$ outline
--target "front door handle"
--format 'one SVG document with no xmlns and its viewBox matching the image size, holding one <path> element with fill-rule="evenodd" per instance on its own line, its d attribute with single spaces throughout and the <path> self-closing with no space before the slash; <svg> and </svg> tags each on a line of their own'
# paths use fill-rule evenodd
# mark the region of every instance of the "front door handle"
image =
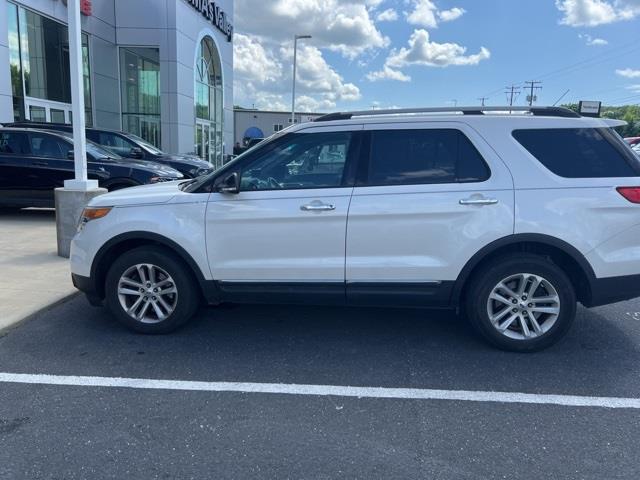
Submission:
<svg viewBox="0 0 640 480">
<path fill-rule="evenodd" d="M 313 203 L 303 205 L 299 208 L 303 211 L 331 211 L 336 209 L 335 205 L 331 204 L 326 204 L 318 202 L 311 202 Z"/>
<path fill-rule="evenodd" d="M 498 200 L 493 198 L 475 197 L 463 199 L 459 200 L 460 205 L 474 205 L 478 206 L 489 205 L 494 205 L 498 203 Z"/>
</svg>

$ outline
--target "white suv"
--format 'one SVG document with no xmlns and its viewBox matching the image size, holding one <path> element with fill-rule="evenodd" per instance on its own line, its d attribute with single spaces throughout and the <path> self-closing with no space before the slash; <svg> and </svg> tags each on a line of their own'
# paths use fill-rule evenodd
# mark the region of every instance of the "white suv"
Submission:
<svg viewBox="0 0 640 480">
<path fill-rule="evenodd" d="M 430 307 L 458 309 L 488 341 L 504 350 L 533 351 L 552 345 L 569 330 L 579 301 L 588 308 L 640 296 L 640 160 L 611 128 L 616 122 L 584 117 L 564 108 L 495 109 L 483 108 L 400 110 L 333 114 L 281 131 L 215 172 L 193 180 L 132 188 L 96 197 L 86 209 L 71 248 L 73 282 L 95 304 L 105 303 L 119 320 L 137 332 L 165 333 L 188 321 L 201 303 L 251 302 Z"/>
</svg>

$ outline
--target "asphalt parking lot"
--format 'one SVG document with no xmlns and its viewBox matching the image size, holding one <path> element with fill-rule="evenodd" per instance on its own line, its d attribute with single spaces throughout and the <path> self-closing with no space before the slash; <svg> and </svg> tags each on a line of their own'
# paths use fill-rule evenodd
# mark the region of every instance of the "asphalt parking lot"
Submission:
<svg viewBox="0 0 640 480">
<path fill-rule="evenodd" d="M 386 398 L 310 394 L 132 388 L 83 384 L 83 380 L 71 385 L 33 384 L 1 381 L 0 390 L 0 479 L 142 478 L 400 478 L 467 479 L 514 478 L 640 479 L 640 409 L 632 408 L 579 407 L 535 402 L 531 404 L 487 401 Z M 477 339 L 464 321 L 447 312 L 416 310 L 356 309 L 289 306 L 227 306 L 203 309 L 197 319 L 175 334 L 164 336 L 141 336 L 126 331 L 103 310 L 90 307 L 80 296 L 9 331 L 0 340 L 0 372 L 113 379 L 124 378 L 209 382 L 366 387 L 482 392 L 515 392 L 539 395 L 569 395 L 583 397 L 619 397 L 640 400 L 640 300 L 589 310 L 581 309 L 571 334 L 557 346 L 538 354 L 513 354 L 493 350 Z"/>
</svg>

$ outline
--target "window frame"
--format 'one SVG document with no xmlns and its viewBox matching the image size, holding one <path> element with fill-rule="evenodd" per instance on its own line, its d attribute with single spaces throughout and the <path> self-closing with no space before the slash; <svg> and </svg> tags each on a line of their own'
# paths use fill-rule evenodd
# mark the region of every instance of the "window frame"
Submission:
<svg viewBox="0 0 640 480">
<path fill-rule="evenodd" d="M 251 158 L 247 157 L 241 164 L 241 168 L 235 170 L 238 174 L 240 182 L 242 181 L 242 176 L 244 172 L 250 164 L 260 159 L 263 155 L 268 154 L 277 148 L 286 143 L 295 135 L 309 135 L 339 133 L 349 133 L 351 136 L 342 174 L 341 180 L 339 185 L 329 186 L 320 186 L 301 188 L 276 188 L 253 190 L 240 190 L 239 193 L 285 191 L 299 191 L 342 188 L 353 188 L 355 181 L 355 173 L 357 165 L 360 160 L 360 155 L 362 144 L 362 130 L 328 130 L 324 131 L 305 132 L 303 131 L 291 132 L 272 142 L 252 153 Z"/>
<path fill-rule="evenodd" d="M 62 157 L 45 156 L 37 154 L 34 150 L 32 142 L 32 137 L 35 135 L 40 135 L 44 137 L 48 137 L 59 145 L 64 144 L 68 146 L 67 152 L 73 148 L 73 145 L 66 141 L 54 135 L 44 132 L 34 132 L 32 131 L 27 133 L 28 139 L 28 145 L 30 152 L 30 156 L 40 158 L 46 158 L 58 161 L 64 160 L 65 161 L 73 161 L 63 152 L 61 152 Z"/>
<path fill-rule="evenodd" d="M 361 156 L 357 171 L 355 185 L 357 187 L 405 187 L 447 185 L 467 185 L 482 184 L 491 180 L 493 176 L 493 171 L 489 163 L 476 144 L 468 134 L 458 127 L 437 125 L 433 127 L 426 127 L 422 126 L 413 128 L 409 127 L 403 128 L 378 128 L 364 131 L 364 140 L 361 149 Z M 369 183 L 369 171 L 371 159 L 371 153 L 373 145 L 373 134 L 376 132 L 395 132 L 418 131 L 441 131 L 443 130 L 450 130 L 455 131 L 464 137 L 475 151 L 485 167 L 487 171 L 487 177 L 481 180 L 471 181 L 435 182 L 416 181 L 415 183 Z"/>
</svg>

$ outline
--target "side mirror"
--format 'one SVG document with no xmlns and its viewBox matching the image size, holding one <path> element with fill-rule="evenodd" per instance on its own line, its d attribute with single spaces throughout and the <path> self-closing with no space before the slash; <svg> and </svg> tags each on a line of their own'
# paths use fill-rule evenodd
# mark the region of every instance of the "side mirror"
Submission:
<svg viewBox="0 0 640 480">
<path fill-rule="evenodd" d="M 215 183 L 214 191 L 220 193 L 237 194 L 240 190 L 240 178 L 238 172 L 234 172 L 223 177 Z"/>
<path fill-rule="evenodd" d="M 72 149 L 73 150 L 68 150 L 67 154 L 67 158 L 70 160 L 74 160 L 74 150 Z"/>
<path fill-rule="evenodd" d="M 143 155 L 142 149 L 136 147 L 132 147 L 129 153 L 129 157 L 132 158 L 136 159 L 140 159 L 144 156 Z"/>
</svg>

